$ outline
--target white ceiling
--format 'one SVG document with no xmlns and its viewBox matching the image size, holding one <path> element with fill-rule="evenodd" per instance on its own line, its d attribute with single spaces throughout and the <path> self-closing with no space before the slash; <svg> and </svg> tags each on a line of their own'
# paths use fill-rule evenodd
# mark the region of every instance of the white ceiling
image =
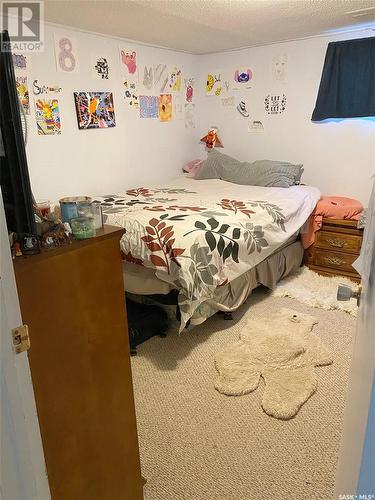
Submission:
<svg viewBox="0 0 375 500">
<path fill-rule="evenodd" d="M 84 30 L 143 42 L 149 44 L 200 54 L 216 52 L 317 35 L 341 29 L 375 25 L 375 0 L 116 0 L 45 0 L 45 20 L 51 22 Z"/>
</svg>

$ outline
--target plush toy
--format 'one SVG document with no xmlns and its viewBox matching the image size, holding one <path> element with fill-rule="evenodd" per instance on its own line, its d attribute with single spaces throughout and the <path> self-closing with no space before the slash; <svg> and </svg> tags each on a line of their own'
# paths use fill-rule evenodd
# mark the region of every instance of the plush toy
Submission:
<svg viewBox="0 0 375 500">
<path fill-rule="evenodd" d="M 223 147 L 223 145 L 221 141 L 218 136 L 216 128 L 211 128 L 208 133 L 208 134 L 201 138 L 200 142 L 204 142 L 206 145 L 207 150 L 211 150 L 215 147 Z"/>
<path fill-rule="evenodd" d="M 221 393 L 233 396 L 237 396 L 249 393 L 255 390 L 259 386 L 260 377 L 264 378 L 265 388 L 261 402 L 264 411 L 269 415 L 281 419 L 289 419 L 296 415 L 300 408 L 317 389 L 317 379 L 314 367 L 327 365 L 332 363 L 332 358 L 316 334 L 311 333 L 313 325 L 317 323 L 316 318 L 288 309 L 284 308 L 258 320 L 250 318 L 241 331 L 240 338 L 234 345 L 228 347 L 215 357 L 215 365 L 219 374 L 215 382 L 215 388 Z"/>
</svg>

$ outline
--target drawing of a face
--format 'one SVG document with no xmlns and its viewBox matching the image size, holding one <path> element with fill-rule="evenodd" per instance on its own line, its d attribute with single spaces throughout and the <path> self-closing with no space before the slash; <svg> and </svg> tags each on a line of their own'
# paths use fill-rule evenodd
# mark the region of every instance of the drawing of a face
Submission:
<svg viewBox="0 0 375 500">
<path fill-rule="evenodd" d="M 272 65 L 272 70 L 274 79 L 281 81 L 284 81 L 286 77 L 287 59 L 287 55 L 285 54 L 279 54 L 273 58 Z"/>
</svg>

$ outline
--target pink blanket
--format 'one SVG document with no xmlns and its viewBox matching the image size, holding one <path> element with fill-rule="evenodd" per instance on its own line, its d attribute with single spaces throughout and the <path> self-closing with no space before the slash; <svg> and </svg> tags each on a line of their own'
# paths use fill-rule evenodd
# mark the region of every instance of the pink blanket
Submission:
<svg viewBox="0 0 375 500">
<path fill-rule="evenodd" d="M 322 228 L 322 218 L 346 219 L 359 220 L 360 214 L 363 210 L 363 206 L 358 200 L 344 197 L 332 196 L 323 196 L 317 204 L 308 221 L 308 229 L 306 233 L 301 233 L 301 238 L 303 246 L 306 249 L 314 243 L 315 237 L 315 232 Z"/>
</svg>

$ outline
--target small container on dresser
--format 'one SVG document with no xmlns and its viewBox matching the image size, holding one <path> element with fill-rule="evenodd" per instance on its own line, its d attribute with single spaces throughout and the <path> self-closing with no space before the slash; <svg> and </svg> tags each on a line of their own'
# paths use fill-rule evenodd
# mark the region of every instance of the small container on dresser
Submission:
<svg viewBox="0 0 375 500">
<path fill-rule="evenodd" d="M 352 265 L 359 255 L 362 242 L 363 230 L 357 228 L 357 221 L 353 220 L 323 218 L 322 227 L 315 235 L 315 242 L 305 252 L 305 263 L 310 269 L 315 271 L 320 274 L 330 276 L 344 276 L 349 278 L 356 282 L 360 282 L 360 276 Z"/>
</svg>

